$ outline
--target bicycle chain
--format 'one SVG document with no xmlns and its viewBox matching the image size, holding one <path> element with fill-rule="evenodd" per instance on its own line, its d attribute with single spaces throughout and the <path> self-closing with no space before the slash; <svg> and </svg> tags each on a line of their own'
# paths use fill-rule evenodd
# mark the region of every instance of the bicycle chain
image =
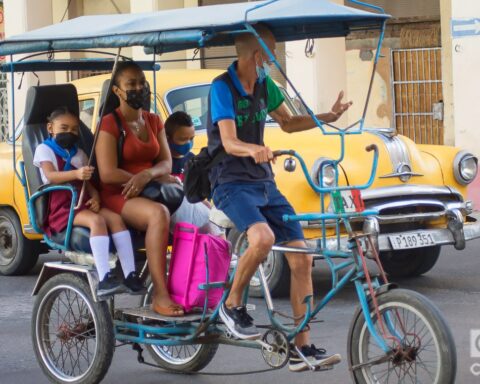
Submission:
<svg viewBox="0 0 480 384">
<path fill-rule="evenodd" d="M 137 361 L 141 364 L 160 369 L 170 374 L 183 375 L 190 375 L 215 376 L 238 376 L 255 374 L 264 373 L 281 369 L 283 367 L 275 368 L 268 368 L 260 370 L 249 371 L 237 372 L 232 372 L 228 373 L 224 372 L 187 372 L 175 371 L 167 370 L 159 365 L 147 362 L 143 356 L 143 348 L 137 343 L 133 343 L 132 347 L 137 353 Z"/>
</svg>

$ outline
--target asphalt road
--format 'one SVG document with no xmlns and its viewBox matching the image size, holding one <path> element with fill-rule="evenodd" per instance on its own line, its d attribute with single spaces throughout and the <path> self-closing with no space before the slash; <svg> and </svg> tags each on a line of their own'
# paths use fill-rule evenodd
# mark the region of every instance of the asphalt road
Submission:
<svg viewBox="0 0 480 384">
<path fill-rule="evenodd" d="M 470 334 L 471 330 L 480 329 L 480 241 L 468 243 L 466 251 L 458 252 L 451 248 L 444 248 L 438 263 L 427 275 L 417 278 L 397 281 L 403 287 L 417 290 L 435 302 L 445 317 L 453 332 L 457 349 L 458 363 L 457 383 L 467 384 L 480 383 L 480 376 L 474 376 L 471 372 L 471 366 L 476 363 L 480 363 L 480 358 L 475 359 L 471 357 Z M 40 262 L 29 276 L 17 277 L 0 277 L 0 384 L 18 383 L 27 384 L 39 384 L 48 382 L 37 363 L 32 350 L 30 331 L 30 321 L 33 299 L 30 294 L 43 261 L 54 258 L 54 256 L 42 256 Z M 347 383 L 351 382 L 345 360 L 332 371 L 312 373 L 290 373 L 287 368 L 278 371 L 246 376 L 182 376 L 169 374 L 155 368 L 139 365 L 136 360 L 136 356 L 129 346 L 123 346 L 115 352 L 113 361 L 104 383 L 136 383 L 140 384 L 155 383 L 249 383 Z M 317 344 L 346 356 L 347 334 L 354 307 L 357 301 L 352 285 L 348 286 L 326 308 L 319 316 L 324 322 L 313 327 L 312 341 Z M 209 372 L 229 372 L 255 370 L 265 368 L 265 364 L 259 352 L 240 348 L 221 346 L 212 362 L 204 371 Z M 315 293 L 318 297 L 328 289 L 327 273 L 318 265 L 314 271 Z M 276 301 L 279 309 L 288 309 L 288 300 L 283 299 Z M 122 304 L 128 304 L 131 298 L 125 297 Z M 262 316 L 255 314 L 257 318 Z"/>
</svg>

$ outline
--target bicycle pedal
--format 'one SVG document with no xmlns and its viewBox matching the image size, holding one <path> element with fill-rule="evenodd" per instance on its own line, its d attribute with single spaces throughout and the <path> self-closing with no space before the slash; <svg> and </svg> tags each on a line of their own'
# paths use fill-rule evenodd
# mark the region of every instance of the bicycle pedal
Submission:
<svg viewBox="0 0 480 384">
<path fill-rule="evenodd" d="M 318 372 L 331 370 L 335 367 L 332 365 L 320 365 L 315 368 L 315 371 Z"/>
<path fill-rule="evenodd" d="M 224 332 L 226 338 L 229 339 L 235 339 L 235 336 L 228 330 L 229 329 L 225 327 Z"/>
<path fill-rule="evenodd" d="M 247 312 L 250 311 L 255 311 L 256 309 L 256 305 L 254 304 L 246 304 L 246 308 Z"/>
</svg>

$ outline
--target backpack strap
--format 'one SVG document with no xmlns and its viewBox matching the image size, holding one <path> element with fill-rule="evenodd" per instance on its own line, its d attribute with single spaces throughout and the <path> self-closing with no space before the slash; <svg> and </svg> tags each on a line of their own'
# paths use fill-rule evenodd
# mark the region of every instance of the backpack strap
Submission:
<svg viewBox="0 0 480 384">
<path fill-rule="evenodd" d="M 123 161 L 123 150 L 126 134 L 126 132 L 121 119 L 116 110 L 113 110 L 113 114 L 116 122 L 117 127 L 119 130 L 120 135 L 117 141 L 117 166 L 121 165 Z"/>
<path fill-rule="evenodd" d="M 210 170 L 219 164 L 227 155 L 227 153 L 223 147 L 222 148 L 212 159 L 210 163 L 206 168 L 208 169 L 206 170 Z"/>
<path fill-rule="evenodd" d="M 259 89 L 254 96 L 250 104 L 249 115 L 247 120 L 247 124 L 251 124 L 255 116 L 255 108 L 257 104 L 258 104 L 263 94 L 264 95 L 266 104 L 267 102 L 268 95 L 266 83 L 266 79 L 261 83 L 257 83 L 259 87 L 261 87 L 264 89 Z M 231 92 L 240 95 L 238 90 L 235 86 L 228 72 L 226 72 L 218 78 L 226 82 Z"/>
</svg>

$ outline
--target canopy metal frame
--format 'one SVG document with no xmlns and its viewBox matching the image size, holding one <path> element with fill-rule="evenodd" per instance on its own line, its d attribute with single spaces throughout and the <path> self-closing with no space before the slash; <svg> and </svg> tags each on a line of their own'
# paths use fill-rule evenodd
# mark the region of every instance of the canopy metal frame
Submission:
<svg viewBox="0 0 480 384">
<path fill-rule="evenodd" d="M 152 66 L 153 76 L 154 99 L 156 102 L 156 75 L 157 55 L 162 52 L 161 45 L 173 43 L 178 51 L 189 47 L 193 44 L 197 47 L 204 47 L 215 39 L 226 34 L 233 36 L 245 33 L 252 33 L 257 39 L 264 51 L 292 89 L 295 95 L 305 108 L 312 119 L 324 135 L 338 135 L 341 143 L 341 152 L 338 159 L 330 161 L 335 168 L 344 159 L 345 143 L 345 135 L 362 134 L 370 100 L 376 71 L 385 34 L 387 16 L 382 8 L 357 0 L 348 0 L 350 3 L 365 7 L 379 13 L 384 18 L 380 28 L 380 32 L 366 99 L 361 119 L 343 129 L 332 124 L 319 120 L 315 114 L 309 107 L 299 91 L 288 77 L 285 71 L 265 42 L 256 31 L 254 25 L 249 19 L 249 14 L 283 0 L 270 0 L 246 9 L 243 24 L 240 29 L 231 29 L 227 27 L 222 30 L 208 30 L 168 31 L 152 33 L 149 40 L 145 34 L 139 34 L 136 39 L 142 38 L 152 44 L 144 44 L 145 52 L 153 54 Z M 52 44 L 48 44 L 47 52 L 36 52 L 17 61 L 12 60 L 15 53 L 25 53 L 25 46 L 20 42 L 17 47 L 12 47 L 9 53 L 10 63 L 4 64 L 0 69 L 5 72 L 10 72 L 11 84 L 12 131 L 15 138 L 15 87 L 14 74 L 16 68 L 22 68 L 22 72 L 35 67 L 34 63 L 25 60 L 47 53 L 52 57 L 55 52 L 93 52 L 98 53 L 102 51 L 87 49 L 94 41 L 83 41 L 86 49 L 53 49 Z M 70 61 L 71 68 L 87 66 L 91 69 L 98 65 L 99 69 L 110 65 L 111 61 L 101 61 L 95 59 L 76 61 Z M 118 50 L 113 63 L 109 89 L 110 94 L 117 64 L 120 57 L 127 58 L 121 55 L 121 42 L 127 42 L 123 36 L 117 36 L 120 41 L 116 43 Z M 51 70 L 56 70 L 55 64 L 59 70 L 68 68 L 68 63 L 63 63 L 52 64 Z M 18 179 L 23 180 L 16 167 L 14 160 L 14 169 Z M 101 125 L 104 112 L 102 109 L 99 121 Z M 16 158 L 14 141 L 13 146 L 13 158 Z M 157 113 L 157 105 L 154 101 L 154 112 Z M 0 51 L 6 51 L 2 47 L 0 42 Z M 92 159 L 92 154 L 90 154 L 89 165 Z M 54 60 L 48 60 L 47 63 L 53 63 Z M 96 131 L 94 141 L 96 143 L 97 135 Z M 362 29 L 370 29 L 367 25 Z M 37 67 L 41 66 L 37 60 Z M 128 45 L 132 45 L 131 39 Z M 144 66 L 150 62 L 144 62 Z M 107 54 L 114 54 L 101 52 Z"/>
</svg>

